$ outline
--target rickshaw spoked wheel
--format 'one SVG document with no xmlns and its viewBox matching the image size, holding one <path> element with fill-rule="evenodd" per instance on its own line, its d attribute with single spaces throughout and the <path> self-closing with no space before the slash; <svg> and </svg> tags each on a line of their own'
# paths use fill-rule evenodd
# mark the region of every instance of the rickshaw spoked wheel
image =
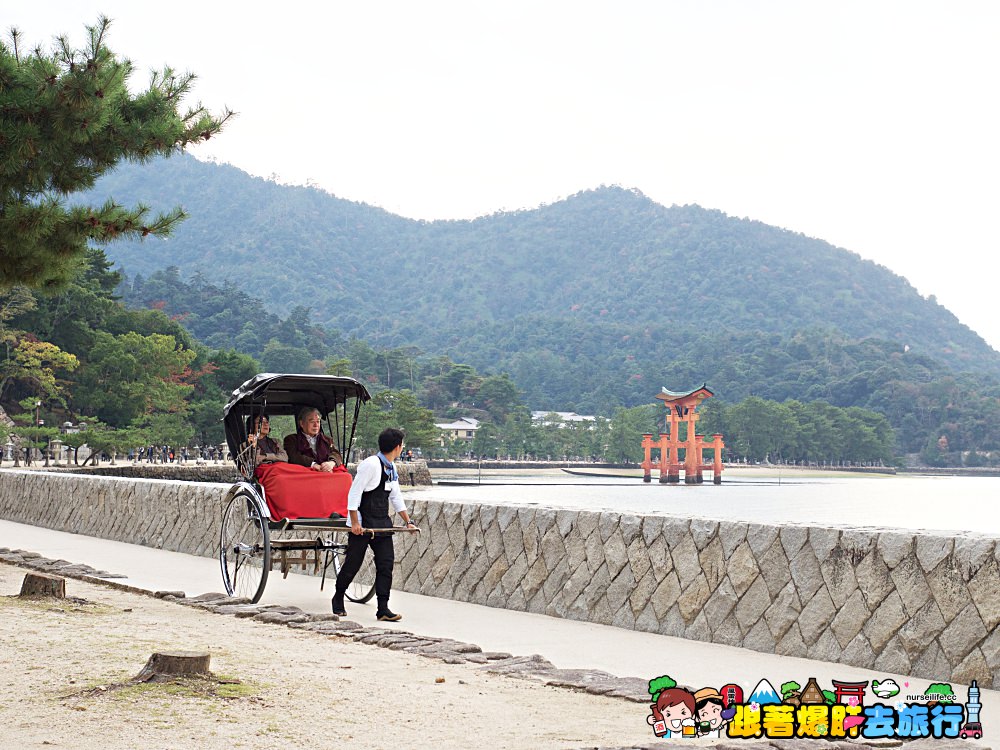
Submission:
<svg viewBox="0 0 1000 750">
<path fill-rule="evenodd" d="M 224 586 L 230 596 L 247 597 L 254 603 L 258 602 L 263 593 L 271 566 L 271 549 L 267 519 L 262 516 L 257 500 L 247 490 L 241 490 L 232 498 L 224 513 L 220 538 L 220 562 Z"/>
<path fill-rule="evenodd" d="M 347 600 L 357 603 L 367 603 L 375 594 L 375 575 L 376 571 L 373 553 L 367 548 L 363 563 L 345 593 Z M 339 573 L 344 563 L 346 555 L 346 544 L 337 550 L 335 558 L 335 564 L 336 572 Z"/>
</svg>

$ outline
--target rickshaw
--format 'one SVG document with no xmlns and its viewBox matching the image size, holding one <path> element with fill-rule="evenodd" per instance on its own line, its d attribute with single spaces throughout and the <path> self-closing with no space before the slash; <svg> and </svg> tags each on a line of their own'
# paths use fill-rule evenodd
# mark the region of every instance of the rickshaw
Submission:
<svg viewBox="0 0 1000 750">
<path fill-rule="evenodd" d="M 228 447 L 241 476 L 227 493 L 221 528 L 219 557 L 224 587 L 229 595 L 246 597 L 255 603 L 260 600 L 272 569 L 277 565 L 286 578 L 291 565 L 306 566 L 310 558 L 314 574 L 322 570 L 321 591 L 331 564 L 336 575 L 342 565 L 347 546 L 346 541 L 335 541 L 334 536 L 350 531 L 344 517 L 304 518 L 272 518 L 264 486 L 256 474 L 256 445 L 249 442 L 247 428 L 259 416 L 296 415 L 304 406 L 316 407 L 325 425 L 324 431 L 347 461 L 349 457 L 362 404 L 371 400 L 367 389 L 353 378 L 319 375 L 263 373 L 255 376 L 234 390 L 224 410 L 224 424 Z M 351 602 L 366 603 L 374 594 L 375 565 L 369 553 L 346 594 Z"/>
</svg>

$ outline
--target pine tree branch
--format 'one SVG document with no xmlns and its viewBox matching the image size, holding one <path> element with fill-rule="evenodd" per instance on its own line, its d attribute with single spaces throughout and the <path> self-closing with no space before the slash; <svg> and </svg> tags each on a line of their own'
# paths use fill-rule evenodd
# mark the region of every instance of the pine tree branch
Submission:
<svg viewBox="0 0 1000 750">
<path fill-rule="evenodd" d="M 189 93 L 196 76 L 192 73 L 178 74 L 169 66 L 152 74 L 148 89 L 132 96 L 126 83 L 134 68 L 128 59 L 118 59 L 105 45 L 111 21 L 102 15 L 96 25 L 87 27 L 88 45 L 76 51 L 65 36 L 58 38 L 51 54 L 36 46 L 34 57 L 21 56 L 21 33 L 11 29 L 13 52 L 0 44 L 0 261 L 0 286 L 20 283 L 43 287 L 58 285 L 68 278 L 73 261 L 87 251 L 88 241 L 106 242 L 126 237 L 165 236 L 185 215 L 180 208 L 153 216 L 145 205 L 127 209 L 110 202 L 97 209 L 66 209 L 59 198 L 92 187 L 98 177 L 122 160 L 143 162 L 159 155 L 169 155 L 218 134 L 234 113 L 228 109 L 216 118 L 199 103 L 180 114 L 180 101 Z"/>
<path fill-rule="evenodd" d="M 19 30 L 15 27 L 11 27 L 10 34 L 13 46 L 14 58 L 17 63 L 21 63 L 19 49 L 19 45 L 21 34 Z"/>
</svg>

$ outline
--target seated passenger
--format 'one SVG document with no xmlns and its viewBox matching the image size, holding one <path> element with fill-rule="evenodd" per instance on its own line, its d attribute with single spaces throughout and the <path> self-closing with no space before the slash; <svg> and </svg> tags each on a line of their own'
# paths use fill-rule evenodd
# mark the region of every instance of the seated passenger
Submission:
<svg viewBox="0 0 1000 750">
<path fill-rule="evenodd" d="M 300 411 L 297 419 L 298 431 L 284 438 L 284 453 L 287 461 L 271 463 L 275 458 L 268 445 L 265 461 L 256 467 L 255 475 L 263 488 L 271 520 L 309 518 L 323 519 L 345 517 L 347 513 L 346 503 L 352 479 L 332 441 L 320 430 L 320 415 L 317 409 L 309 407 Z M 258 441 L 258 446 L 262 445 L 262 436 Z"/>
<path fill-rule="evenodd" d="M 313 407 L 304 407 L 297 416 L 298 431 L 283 438 L 284 446 L 289 462 L 310 468 L 316 471 L 332 472 L 337 471 L 346 471 L 341 454 L 326 435 L 321 432 L 321 419 L 319 410 Z"/>
<path fill-rule="evenodd" d="M 256 455 L 254 463 L 255 468 L 262 463 L 281 462 L 288 462 L 288 456 L 286 452 L 273 438 L 269 437 L 270 429 L 269 418 L 265 415 L 260 415 L 247 418 L 248 443 L 256 446 Z"/>
</svg>

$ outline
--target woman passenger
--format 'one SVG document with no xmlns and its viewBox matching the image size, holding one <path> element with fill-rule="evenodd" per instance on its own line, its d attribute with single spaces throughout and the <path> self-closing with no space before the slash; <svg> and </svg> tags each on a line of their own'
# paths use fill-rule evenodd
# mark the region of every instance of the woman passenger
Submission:
<svg viewBox="0 0 1000 750">
<path fill-rule="evenodd" d="M 270 430 L 269 418 L 265 415 L 259 415 L 255 417 L 248 417 L 247 422 L 249 436 L 248 441 L 251 445 L 256 445 L 256 451 L 255 468 L 262 463 L 281 462 L 288 462 L 288 456 L 285 450 L 274 439 L 269 436 Z"/>
</svg>

